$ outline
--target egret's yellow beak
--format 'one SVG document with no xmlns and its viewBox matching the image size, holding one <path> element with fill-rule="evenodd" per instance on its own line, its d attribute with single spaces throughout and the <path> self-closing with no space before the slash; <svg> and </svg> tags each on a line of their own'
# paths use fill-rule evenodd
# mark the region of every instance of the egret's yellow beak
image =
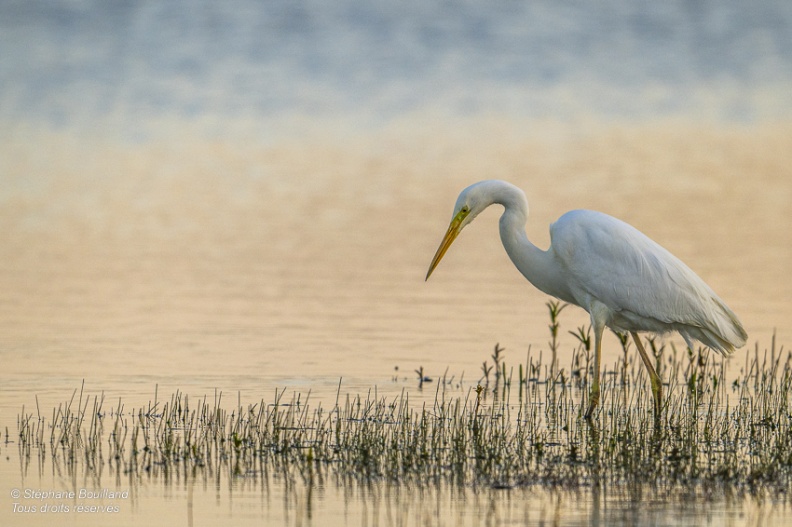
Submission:
<svg viewBox="0 0 792 527">
<path fill-rule="evenodd" d="M 447 231 L 436 252 L 428 270 L 425 280 L 428 280 L 433 271 L 458 235 L 461 231 L 461 226 L 462 222 L 469 212 L 467 208 L 461 210 L 452 220 Z"/>
</svg>

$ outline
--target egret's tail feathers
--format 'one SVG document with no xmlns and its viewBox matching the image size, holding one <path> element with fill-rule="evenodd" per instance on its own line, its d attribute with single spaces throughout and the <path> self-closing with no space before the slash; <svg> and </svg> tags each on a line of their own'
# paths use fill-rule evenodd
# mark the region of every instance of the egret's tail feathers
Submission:
<svg viewBox="0 0 792 527">
<path fill-rule="evenodd" d="M 741 348 L 746 342 L 748 337 L 747 333 L 735 313 L 730 310 L 724 303 L 718 302 L 721 312 L 720 322 L 719 326 L 720 332 L 719 337 L 727 342 L 730 346 L 729 353 L 733 352 L 735 348 Z"/>
<path fill-rule="evenodd" d="M 700 326 L 686 326 L 684 331 L 680 331 L 689 343 L 690 338 L 696 339 L 705 345 L 727 357 L 733 354 L 736 348 L 740 348 L 746 343 L 748 335 L 736 315 L 722 302 L 714 299 L 717 305 L 710 319 Z"/>
<path fill-rule="evenodd" d="M 727 357 L 732 355 L 736 349 L 744 344 L 744 340 L 734 343 L 724 338 L 720 335 L 706 328 L 688 327 L 684 331 L 680 331 L 690 347 L 691 345 L 691 340 L 695 339 L 703 344 Z"/>
</svg>

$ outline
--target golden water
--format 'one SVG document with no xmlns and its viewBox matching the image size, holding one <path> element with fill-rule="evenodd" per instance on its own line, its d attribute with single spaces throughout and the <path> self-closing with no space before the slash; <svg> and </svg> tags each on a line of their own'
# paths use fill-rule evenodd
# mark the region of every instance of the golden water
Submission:
<svg viewBox="0 0 792 527">
<path fill-rule="evenodd" d="M 324 123 L 301 137 L 262 144 L 252 139 L 211 139 L 190 133 L 189 123 L 164 123 L 163 140 L 135 142 L 108 136 L 19 127 L 0 131 L 0 357 L 0 431 L 9 430 L 11 443 L 0 445 L 0 525 L 16 525 L 7 489 L 120 488 L 134 492 L 113 520 L 120 525 L 147 523 L 154 517 L 183 523 L 188 514 L 210 517 L 212 524 L 283 523 L 298 525 L 423 524 L 422 517 L 453 517 L 454 511 L 537 518 L 534 503 L 553 503 L 539 491 L 497 494 L 491 505 L 487 493 L 455 501 L 438 490 L 432 494 L 438 513 L 407 489 L 376 490 L 377 500 L 328 483 L 311 492 L 270 484 L 223 481 L 192 486 L 155 478 L 134 483 L 108 476 L 99 481 L 73 480 L 47 466 L 21 475 L 13 436 L 20 411 L 48 414 L 85 382 L 85 392 L 133 407 L 180 390 L 197 397 L 222 392 L 232 404 L 270 400 L 277 389 L 311 394 L 314 401 L 333 402 L 341 379 L 342 393 L 417 391 L 413 370 L 421 366 L 433 378 L 447 372 L 474 384 L 496 341 L 506 348 L 506 362 L 515 365 L 548 345 L 546 297 L 527 283 L 511 265 L 497 238 L 497 210 L 486 211 L 456 242 L 429 282 L 423 282 L 427 266 L 446 228 L 458 191 L 485 177 L 506 179 L 526 190 L 532 208 L 527 233 L 541 248 L 548 244 L 547 226 L 567 209 L 595 208 L 626 220 L 676 254 L 708 282 L 741 318 L 750 336 L 748 349 L 768 347 L 774 331 L 781 346 L 792 342 L 792 214 L 792 127 L 789 123 L 730 125 L 685 121 L 557 123 L 474 117 L 453 122 L 411 115 L 367 134 Z M 768 511 L 737 503 L 712 513 L 752 518 Z M 584 312 L 570 307 L 562 316 L 562 331 L 588 323 Z M 617 340 L 607 337 L 605 364 L 617 357 Z M 746 347 L 729 362 L 731 375 L 739 375 Z M 403 508 L 395 495 L 416 505 L 415 516 L 398 516 Z M 578 511 L 583 522 L 593 517 L 591 502 Z M 87 514 L 78 524 L 103 524 L 99 516 Z M 571 336 L 562 342 L 562 351 L 573 347 Z"/>
</svg>

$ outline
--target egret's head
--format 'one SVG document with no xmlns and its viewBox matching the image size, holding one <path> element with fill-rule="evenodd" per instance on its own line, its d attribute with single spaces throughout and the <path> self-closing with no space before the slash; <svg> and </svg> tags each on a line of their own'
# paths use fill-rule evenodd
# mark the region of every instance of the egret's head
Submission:
<svg viewBox="0 0 792 527">
<path fill-rule="evenodd" d="M 488 197 L 484 181 L 476 184 L 472 185 L 461 192 L 456 202 L 451 222 L 447 231 L 439 246 L 427 272 L 426 281 L 456 238 L 465 226 L 469 224 L 479 213 L 493 202 Z"/>
</svg>

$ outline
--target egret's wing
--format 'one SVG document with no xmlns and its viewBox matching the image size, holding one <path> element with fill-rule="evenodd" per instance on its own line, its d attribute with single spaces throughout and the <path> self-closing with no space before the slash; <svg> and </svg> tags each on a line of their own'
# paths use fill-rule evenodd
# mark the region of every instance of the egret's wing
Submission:
<svg viewBox="0 0 792 527">
<path fill-rule="evenodd" d="M 559 262 L 564 268 L 575 297 L 584 305 L 595 299 L 604 304 L 614 313 L 614 318 L 629 326 L 623 329 L 657 331 L 679 331 L 686 339 L 692 337 L 717 350 L 728 353 L 736 346 L 741 346 L 747 337 L 736 316 L 700 277 L 671 253 L 633 227 L 613 217 L 592 211 L 573 211 L 563 216 L 551 226 L 552 247 Z"/>
</svg>

